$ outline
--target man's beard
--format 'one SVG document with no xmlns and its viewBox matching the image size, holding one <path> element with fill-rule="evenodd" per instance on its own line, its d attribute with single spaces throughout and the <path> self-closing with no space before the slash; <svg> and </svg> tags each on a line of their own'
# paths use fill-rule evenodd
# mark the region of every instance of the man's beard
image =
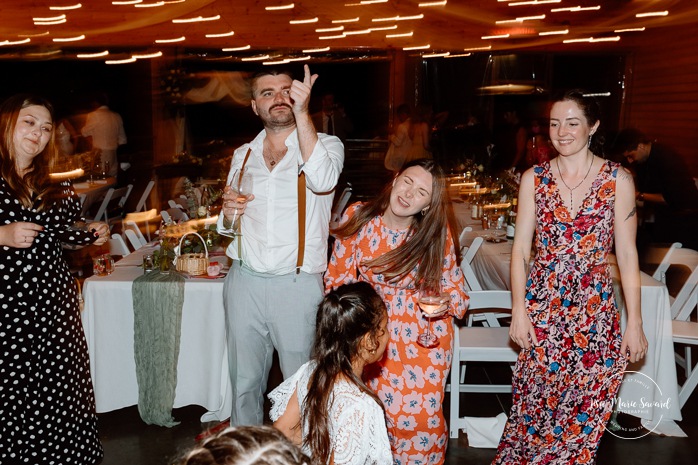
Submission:
<svg viewBox="0 0 698 465">
<path fill-rule="evenodd" d="M 275 105 L 270 108 L 266 118 L 263 118 L 263 122 L 265 127 L 272 129 L 282 129 L 295 126 L 295 118 L 292 111 L 291 107 L 287 105 Z M 275 115 L 272 114 L 273 109 L 280 106 L 290 109 L 289 113 L 282 113 Z"/>
</svg>

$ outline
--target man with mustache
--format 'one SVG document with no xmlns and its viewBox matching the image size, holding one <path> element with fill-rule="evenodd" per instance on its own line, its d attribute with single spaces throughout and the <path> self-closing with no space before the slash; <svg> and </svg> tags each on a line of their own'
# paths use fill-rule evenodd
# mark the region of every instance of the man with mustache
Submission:
<svg viewBox="0 0 698 465">
<path fill-rule="evenodd" d="M 233 390 L 232 425 L 261 425 L 264 419 L 263 398 L 275 348 L 284 377 L 290 376 L 308 360 L 313 339 L 317 307 L 323 296 L 322 276 L 327 266 L 327 243 L 334 190 L 343 167 L 344 147 L 337 137 L 316 133 L 308 109 L 312 86 L 317 78 L 305 64 L 303 81 L 294 80 L 285 72 L 271 69 L 257 75 L 252 79 L 252 110 L 262 121 L 264 128 L 253 141 L 238 148 L 234 154 L 228 179 L 229 183 L 235 172 L 244 168 L 252 176 L 252 194 L 245 201 L 227 187 L 224 193 L 222 213 L 219 218 L 219 231 L 228 226 L 236 214 L 240 217 L 240 235 L 236 236 L 226 252 L 233 260 L 224 288 L 230 372 Z"/>
</svg>

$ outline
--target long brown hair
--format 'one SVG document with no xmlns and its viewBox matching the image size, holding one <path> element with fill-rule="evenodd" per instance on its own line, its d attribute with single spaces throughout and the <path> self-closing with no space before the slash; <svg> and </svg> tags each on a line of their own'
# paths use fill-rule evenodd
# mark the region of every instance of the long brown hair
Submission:
<svg viewBox="0 0 698 465">
<path fill-rule="evenodd" d="M 439 289 L 449 226 L 446 204 L 448 196 L 445 185 L 444 172 L 437 163 L 429 159 L 417 159 L 403 166 L 396 176 L 400 176 L 408 167 L 419 166 L 432 175 L 432 195 L 429 207 L 424 214 L 414 215 L 408 232 L 408 239 L 398 247 L 364 264 L 373 268 L 392 281 L 399 280 L 417 268 L 416 282 L 417 288 Z M 377 197 L 361 206 L 352 218 L 331 231 L 336 237 L 345 238 L 352 236 L 375 217 L 383 214 L 389 207 L 393 181 L 387 185 Z"/>
<path fill-rule="evenodd" d="M 0 105 L 0 174 L 6 182 L 11 193 L 28 209 L 32 206 L 32 195 L 36 193 L 38 204 L 34 206 L 39 210 L 43 210 L 54 201 L 50 193 L 52 187 L 49 176 L 49 168 L 58 153 L 55 142 L 55 131 L 52 131 L 51 136 L 44 150 L 33 159 L 28 171 L 23 177 L 17 171 L 14 143 L 14 134 L 20 111 L 30 106 L 43 106 L 48 110 L 53 121 L 54 117 L 53 106 L 46 100 L 40 97 L 30 95 L 20 94 L 9 98 Z"/>
<path fill-rule="evenodd" d="M 302 416 L 301 421 L 308 427 L 304 442 L 310 450 L 314 463 L 319 465 L 328 463 L 333 451 L 330 440 L 328 419 L 331 407 L 333 386 L 342 378 L 353 384 L 376 401 L 382 409 L 382 403 L 374 392 L 370 390 L 354 372 L 352 362 L 359 356 L 363 339 L 367 335 L 377 344 L 383 318 L 388 316 L 384 302 L 371 285 L 365 282 L 358 282 L 340 286 L 335 290 L 327 294 L 319 306 L 316 319 L 316 329 L 311 358 L 316 364 L 308 383 L 308 393 L 303 401 Z"/>
</svg>

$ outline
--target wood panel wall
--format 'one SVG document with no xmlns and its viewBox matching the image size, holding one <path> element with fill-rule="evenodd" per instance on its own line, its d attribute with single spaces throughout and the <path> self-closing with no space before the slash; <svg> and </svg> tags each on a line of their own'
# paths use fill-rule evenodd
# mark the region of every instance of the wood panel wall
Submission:
<svg viewBox="0 0 698 465">
<path fill-rule="evenodd" d="M 686 160 L 694 177 L 698 176 L 698 53 L 698 36 L 692 28 L 683 28 L 664 34 L 662 38 L 646 45 L 629 55 L 626 68 L 626 99 L 620 127 L 634 126 L 643 131 L 649 136 L 675 148 Z"/>
</svg>

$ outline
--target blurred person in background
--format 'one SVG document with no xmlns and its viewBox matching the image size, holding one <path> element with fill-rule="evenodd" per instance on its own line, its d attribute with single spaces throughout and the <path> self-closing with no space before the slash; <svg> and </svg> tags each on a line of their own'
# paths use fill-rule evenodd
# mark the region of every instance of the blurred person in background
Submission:
<svg viewBox="0 0 698 465">
<path fill-rule="evenodd" d="M 410 117 L 411 113 L 409 105 L 405 104 L 401 104 L 396 108 L 397 123 L 392 134 L 389 137 L 390 145 L 385 157 L 384 165 L 388 170 L 396 172 L 400 170 L 407 160 L 412 144 L 409 134 L 411 123 Z"/>
<path fill-rule="evenodd" d="M 0 312 L 0 463 L 61 464 L 87 465 L 97 463 L 103 454 L 97 431 L 97 423 L 87 347 L 80 317 L 77 286 L 63 257 L 62 243 L 104 245 L 110 234 L 105 223 L 86 224 L 80 216 L 81 205 L 69 181 L 51 180 L 48 170 L 50 162 L 56 155 L 53 109 L 50 103 L 40 97 L 17 95 L 6 100 L 0 107 L 0 297 L 3 306 Z"/>
<path fill-rule="evenodd" d="M 322 107 L 321 111 L 312 115 L 313 123 L 317 131 L 330 135 L 335 135 L 344 143 L 348 137 L 354 130 L 353 123 L 347 115 L 343 105 L 335 100 L 335 95 L 331 93 L 327 93 L 322 96 Z"/>
<path fill-rule="evenodd" d="M 650 243 L 666 243 L 681 242 L 684 247 L 698 250 L 698 189 L 685 160 L 671 147 L 651 139 L 642 132 L 634 128 L 627 128 L 620 131 L 616 137 L 613 148 L 616 153 L 623 156 L 635 172 L 636 178 L 636 199 L 643 208 L 644 221 L 638 235 L 638 248 L 643 249 Z M 653 221 L 646 221 L 653 216 Z"/>
<path fill-rule="evenodd" d="M 122 117 L 108 107 L 108 99 L 107 95 L 103 93 L 99 93 L 94 98 L 92 103 L 93 111 L 87 114 L 84 126 L 81 131 L 82 136 L 91 139 L 91 148 L 100 150 L 101 156 L 102 171 L 106 172 L 108 176 L 113 177 L 117 176 L 119 169 L 119 164 L 117 154 L 118 147 L 127 143 L 127 138 L 124 129 Z"/>
</svg>

